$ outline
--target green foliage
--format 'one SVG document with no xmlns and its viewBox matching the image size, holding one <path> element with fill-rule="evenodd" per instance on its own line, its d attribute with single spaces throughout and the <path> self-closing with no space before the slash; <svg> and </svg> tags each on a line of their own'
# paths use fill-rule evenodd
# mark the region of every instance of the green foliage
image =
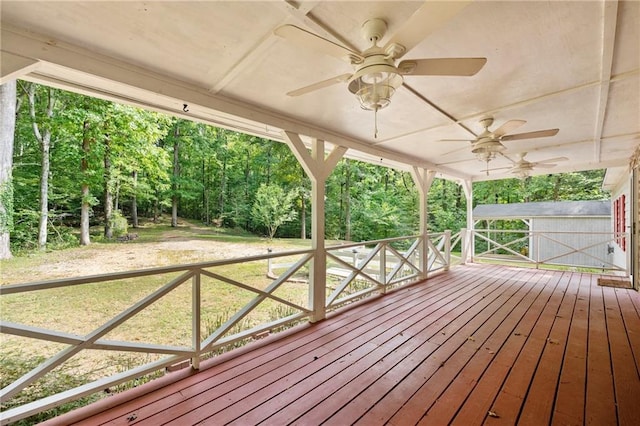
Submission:
<svg viewBox="0 0 640 426">
<path fill-rule="evenodd" d="M 13 220 L 14 204 L 13 186 L 11 178 L 10 179 L 0 184 L 0 233 L 10 232 L 13 230 L 14 224 Z"/>
<path fill-rule="evenodd" d="M 255 201 L 251 210 L 252 219 L 259 225 L 264 226 L 267 230 L 269 240 L 274 237 L 278 229 L 282 224 L 292 220 L 294 216 L 293 203 L 296 194 L 292 192 L 287 193 L 280 187 L 274 184 L 268 185 L 262 184 L 255 195 Z"/>
<path fill-rule="evenodd" d="M 10 236 L 11 249 L 14 254 L 18 254 L 22 251 L 36 250 L 37 246 L 37 240 L 39 213 L 37 211 L 28 209 L 19 209 L 14 212 L 13 216 L 14 226 Z"/>
<path fill-rule="evenodd" d="M 71 362 L 67 362 L 60 368 L 54 370 L 12 398 L 1 402 L 2 411 L 6 410 L 39 400 L 74 387 L 80 386 L 90 381 L 88 374 L 82 375 L 77 374 L 77 366 Z M 45 361 L 44 357 L 27 354 L 20 352 L 3 349 L 0 353 L 0 386 L 4 388 Z M 36 424 L 55 417 L 95 401 L 99 399 L 99 395 L 94 394 L 42 412 L 12 424 L 19 426 Z"/>
<path fill-rule="evenodd" d="M 49 234 L 55 239 L 66 241 L 64 228 L 78 228 L 83 185 L 88 185 L 89 192 L 84 201 L 90 201 L 92 226 L 104 220 L 104 190 L 109 187 L 124 218 L 131 215 L 134 197 L 139 216 L 157 217 L 168 210 L 176 196 L 179 216 L 214 226 L 289 237 L 309 236 L 311 215 L 310 182 L 287 145 L 280 143 L 84 96 L 55 90 L 54 114 L 49 118 L 43 112 L 47 104 L 49 88 L 37 86 L 38 118 L 44 127 L 52 130 L 49 210 L 53 217 Z M 343 158 L 326 181 L 325 226 L 327 238 L 361 241 L 416 233 L 419 228 L 418 193 L 409 173 Z M 32 250 L 37 233 L 38 210 L 41 151 L 30 123 L 27 102 L 23 100 L 17 113 L 13 176 L 14 200 L 14 229 L 11 235 L 12 251 Z M 609 195 L 600 188 L 604 171 L 597 171 L 532 177 L 525 180 L 509 179 L 474 183 L 474 204 L 553 200 L 604 199 Z M 428 229 L 433 231 L 456 230 L 466 225 L 466 201 L 460 186 L 454 182 L 435 179 L 428 195 Z M 254 204 L 258 209 L 268 208 L 255 202 L 262 185 L 281 187 L 290 202 L 285 221 L 281 221 L 274 230 L 271 220 L 254 217 Z M 20 82 L 18 92 L 24 99 L 29 83 Z M 178 164 L 174 174 L 173 155 L 177 146 Z M 109 173 L 105 174 L 105 154 L 111 164 Z M 108 134 L 108 152 L 103 143 Z"/>
<path fill-rule="evenodd" d="M 529 177 L 524 180 L 514 179 L 507 179 L 495 181 L 475 182 L 473 188 L 474 196 L 474 205 L 481 204 L 511 203 L 549 201 L 605 200 L 610 197 L 608 191 L 602 189 L 602 183 L 604 176 L 605 170 L 594 170 L 588 171 L 567 173 L 551 175 L 542 175 Z"/>
<path fill-rule="evenodd" d="M 120 211 L 115 211 L 111 217 L 113 233 L 114 237 L 118 237 L 121 236 L 126 235 L 128 231 L 128 227 L 127 220 Z"/>
</svg>

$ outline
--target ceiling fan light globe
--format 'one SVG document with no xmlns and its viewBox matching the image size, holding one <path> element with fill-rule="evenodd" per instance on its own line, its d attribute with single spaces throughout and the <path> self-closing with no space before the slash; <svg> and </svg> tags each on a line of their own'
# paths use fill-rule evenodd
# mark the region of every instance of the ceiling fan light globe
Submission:
<svg viewBox="0 0 640 426">
<path fill-rule="evenodd" d="M 403 82 L 403 78 L 394 66 L 386 63 L 379 63 L 372 65 L 366 65 L 358 69 L 351 78 L 349 84 L 349 90 L 353 93 L 355 93 L 365 85 L 372 84 L 388 85 L 394 88 L 394 90 L 401 86 Z"/>
<path fill-rule="evenodd" d="M 374 111 L 382 109 L 388 106 L 395 91 L 393 87 L 387 85 L 378 84 L 374 85 L 365 85 L 361 87 L 362 88 L 355 93 L 360 103 L 361 108 L 367 110 L 372 110 Z"/>
<path fill-rule="evenodd" d="M 480 149 L 474 150 L 474 154 L 475 154 L 479 161 L 485 162 L 489 163 L 488 162 L 495 158 L 496 154 L 496 152 L 488 150 L 482 148 L 478 148 Z"/>
<path fill-rule="evenodd" d="M 505 147 L 499 141 L 495 140 L 487 140 L 485 141 L 477 142 L 472 149 L 472 153 L 477 154 L 486 152 L 491 153 L 495 156 L 497 153 L 505 150 Z"/>
</svg>

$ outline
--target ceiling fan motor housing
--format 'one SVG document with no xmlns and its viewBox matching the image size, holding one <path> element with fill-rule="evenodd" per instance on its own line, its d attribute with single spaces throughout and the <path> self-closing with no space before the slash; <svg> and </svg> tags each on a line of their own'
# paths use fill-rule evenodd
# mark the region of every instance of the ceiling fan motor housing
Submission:
<svg viewBox="0 0 640 426">
<path fill-rule="evenodd" d="M 362 35 L 365 39 L 374 43 L 381 40 L 384 36 L 386 32 L 387 28 L 386 22 L 379 18 L 374 18 L 368 20 L 364 22 L 361 28 Z"/>
</svg>

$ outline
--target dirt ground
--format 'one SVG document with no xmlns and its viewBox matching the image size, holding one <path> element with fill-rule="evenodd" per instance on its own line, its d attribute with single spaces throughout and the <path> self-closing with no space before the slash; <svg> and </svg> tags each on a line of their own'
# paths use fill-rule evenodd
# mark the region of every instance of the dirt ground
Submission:
<svg viewBox="0 0 640 426">
<path fill-rule="evenodd" d="M 187 234 L 178 230 L 163 233 L 157 242 L 146 242 L 130 241 L 107 244 L 96 244 L 36 255 L 26 259 L 13 259 L 5 263 L 0 271 L 0 284 L 11 284 L 109 273 L 180 264 L 185 264 L 266 254 L 269 248 L 278 251 L 301 249 L 282 242 L 262 240 L 258 240 L 254 243 L 241 243 L 217 241 L 210 239 L 199 239 L 197 235 L 191 232 Z"/>
</svg>

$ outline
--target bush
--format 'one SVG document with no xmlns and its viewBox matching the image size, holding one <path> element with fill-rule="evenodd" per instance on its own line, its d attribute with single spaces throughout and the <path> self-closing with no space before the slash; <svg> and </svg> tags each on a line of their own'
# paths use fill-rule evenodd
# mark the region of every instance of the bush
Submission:
<svg viewBox="0 0 640 426">
<path fill-rule="evenodd" d="M 128 224 L 126 218 L 122 215 L 121 211 L 117 211 L 113 213 L 112 220 L 113 237 L 119 237 L 128 234 Z"/>
</svg>

